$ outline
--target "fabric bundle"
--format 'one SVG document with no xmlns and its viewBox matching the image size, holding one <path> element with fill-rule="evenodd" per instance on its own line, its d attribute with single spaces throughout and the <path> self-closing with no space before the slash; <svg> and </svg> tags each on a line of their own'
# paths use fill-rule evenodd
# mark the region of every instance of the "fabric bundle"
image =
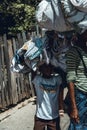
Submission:
<svg viewBox="0 0 87 130">
<path fill-rule="evenodd" d="M 42 42 L 40 38 L 36 38 L 38 39 L 35 39 L 35 41 L 32 41 L 30 40 L 25 43 L 24 44 L 19 50 L 17 50 L 12 60 L 11 69 L 13 72 L 18 72 L 23 73 L 30 72 L 32 70 L 36 71 L 38 62 L 42 60 L 41 58 L 42 58 L 43 43 Z"/>
<path fill-rule="evenodd" d="M 14 72 L 27 73 L 31 72 L 31 70 L 35 71 L 38 70 L 39 66 L 43 64 L 44 63 L 48 64 L 50 63 L 55 67 L 60 67 L 65 73 L 66 69 L 66 59 L 65 54 L 68 49 L 70 44 L 68 44 L 69 40 L 71 43 L 71 38 L 64 38 L 66 37 L 64 33 L 68 34 L 69 35 L 71 31 L 71 36 L 73 31 L 74 30 L 79 32 L 85 31 L 87 28 L 87 0 L 42 0 L 38 5 L 36 11 L 36 19 L 38 23 L 41 28 L 45 28 L 48 30 L 42 38 L 36 38 L 32 40 L 27 41 L 19 50 L 17 50 L 12 60 L 11 69 Z"/>
<path fill-rule="evenodd" d="M 67 42 L 64 42 L 64 36 L 62 35 L 57 34 L 59 33 L 55 33 L 55 31 L 47 31 L 47 33 L 43 36 L 45 37 L 39 38 L 35 38 L 34 40 L 30 40 L 25 43 L 24 44 L 21 48 L 16 51 L 13 57 L 11 65 L 11 71 L 21 73 L 28 73 L 32 71 L 33 69 L 33 71 L 37 71 L 39 67 L 40 66 L 45 63 L 47 64 L 51 63 L 54 67 L 59 67 L 65 71 L 66 71 L 66 67 L 65 63 L 66 61 L 65 54 L 68 49 L 69 49 L 69 45 L 68 47 Z"/>
<path fill-rule="evenodd" d="M 77 31 L 85 31 L 87 28 L 87 0 L 42 0 L 38 5 L 36 11 L 36 19 L 40 27 L 45 28 L 49 30 L 55 30 L 61 32 L 73 30 L 75 29 Z"/>
</svg>

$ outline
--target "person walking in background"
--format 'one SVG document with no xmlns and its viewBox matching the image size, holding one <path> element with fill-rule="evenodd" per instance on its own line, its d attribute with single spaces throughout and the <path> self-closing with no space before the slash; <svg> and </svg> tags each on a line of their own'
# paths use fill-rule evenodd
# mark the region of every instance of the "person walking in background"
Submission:
<svg viewBox="0 0 87 130">
<path fill-rule="evenodd" d="M 68 51 L 66 55 L 66 59 L 67 73 L 67 78 L 69 94 L 69 108 L 70 122 L 69 129 L 67 130 L 87 130 L 87 31 L 86 31 L 83 33 L 78 35 L 77 39 L 73 45 Z"/>
<path fill-rule="evenodd" d="M 58 74 L 57 76 L 51 73 L 53 73 L 53 66 L 50 64 L 48 64 L 48 65 L 44 63 L 42 66 L 40 66 L 39 70 L 41 74 L 36 75 L 33 80 L 32 82 L 33 82 L 36 92 L 37 99 L 36 104 L 36 110 L 34 126 L 34 130 L 44 130 L 46 126 L 47 128 L 47 130 L 60 130 L 60 122 L 59 113 L 60 111 L 60 115 L 63 115 L 63 110 L 61 110 L 59 111 L 59 90 L 62 83 L 61 77 Z M 63 99 L 62 98 L 60 102 L 62 102 Z"/>
</svg>

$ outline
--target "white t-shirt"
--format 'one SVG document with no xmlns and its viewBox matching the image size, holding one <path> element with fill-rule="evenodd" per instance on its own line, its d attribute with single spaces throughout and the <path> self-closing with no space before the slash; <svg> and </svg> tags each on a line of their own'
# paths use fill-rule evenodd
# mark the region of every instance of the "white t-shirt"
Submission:
<svg viewBox="0 0 87 130">
<path fill-rule="evenodd" d="M 34 78 L 33 83 L 34 84 L 37 96 L 37 100 L 36 111 L 36 116 L 39 118 L 49 120 L 54 119 L 58 117 L 58 99 L 59 91 L 59 87 L 62 81 L 60 76 L 59 75 L 57 76 L 52 76 L 52 77 L 48 79 L 41 77 L 43 76 L 38 75 Z"/>
</svg>

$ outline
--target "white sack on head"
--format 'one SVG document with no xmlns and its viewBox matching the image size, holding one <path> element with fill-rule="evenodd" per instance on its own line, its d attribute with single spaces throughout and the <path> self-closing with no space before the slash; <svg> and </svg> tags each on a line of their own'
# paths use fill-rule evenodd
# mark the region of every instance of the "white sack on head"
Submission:
<svg viewBox="0 0 87 130">
<path fill-rule="evenodd" d="M 49 30 L 55 30 L 61 32 L 73 30 L 78 30 L 76 31 L 82 30 L 80 31 L 84 30 L 84 32 L 87 28 L 87 0 L 42 0 L 37 7 L 36 12 L 36 19 L 41 28 L 45 28 Z"/>
<path fill-rule="evenodd" d="M 64 17 L 61 7 L 60 2 L 57 0 L 42 0 L 37 7 L 36 12 L 36 19 L 39 25 L 43 28 L 47 28 L 49 30 L 54 30 L 62 32 L 67 30 L 69 30 L 67 31 L 72 30 L 72 26 L 65 20 L 64 21 Z"/>
<path fill-rule="evenodd" d="M 61 0 L 62 8 L 62 9 L 64 13 L 65 18 L 68 22 L 72 24 L 74 28 L 74 30 L 79 31 L 85 30 L 84 31 L 87 29 L 87 0 Z"/>
<path fill-rule="evenodd" d="M 46 47 L 42 44 L 44 44 L 42 39 L 41 38 L 37 38 L 32 41 L 30 40 L 25 43 L 24 44 L 19 50 L 17 50 L 13 57 L 11 65 L 11 71 L 21 73 L 27 73 L 31 71 L 31 70 L 36 71 L 40 65 L 41 65 L 45 62 L 48 63 L 48 59 L 46 58 L 48 58 L 45 48 Z"/>
<path fill-rule="evenodd" d="M 70 0 L 70 1 L 72 4 L 74 6 L 79 10 L 83 12 L 86 12 L 87 14 L 87 0 Z"/>
</svg>

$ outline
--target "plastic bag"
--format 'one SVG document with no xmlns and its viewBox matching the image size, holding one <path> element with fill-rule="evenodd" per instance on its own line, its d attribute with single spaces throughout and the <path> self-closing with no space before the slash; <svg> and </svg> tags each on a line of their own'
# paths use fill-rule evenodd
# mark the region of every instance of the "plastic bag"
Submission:
<svg viewBox="0 0 87 130">
<path fill-rule="evenodd" d="M 62 32 L 64 31 L 68 31 L 72 29 L 71 25 L 65 21 L 67 20 L 64 19 L 64 16 L 61 8 L 60 1 L 58 0 L 42 0 L 37 7 L 36 12 L 36 19 L 41 27 L 44 28 L 45 28 L 49 30 L 54 30 Z"/>
</svg>

